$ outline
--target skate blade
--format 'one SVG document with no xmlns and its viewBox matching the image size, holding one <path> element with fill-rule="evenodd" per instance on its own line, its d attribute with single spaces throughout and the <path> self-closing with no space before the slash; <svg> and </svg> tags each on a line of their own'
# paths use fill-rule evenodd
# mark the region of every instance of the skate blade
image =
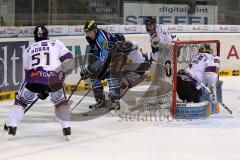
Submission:
<svg viewBox="0 0 240 160">
<path fill-rule="evenodd" d="M 65 136 L 65 139 L 68 143 L 70 140 L 70 136 Z"/>
</svg>

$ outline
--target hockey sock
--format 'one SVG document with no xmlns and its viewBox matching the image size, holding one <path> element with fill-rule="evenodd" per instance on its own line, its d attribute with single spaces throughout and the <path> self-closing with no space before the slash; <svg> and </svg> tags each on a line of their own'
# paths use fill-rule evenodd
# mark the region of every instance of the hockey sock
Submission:
<svg viewBox="0 0 240 160">
<path fill-rule="evenodd" d="M 7 124 L 7 126 L 17 127 L 17 126 L 20 122 L 22 119 L 24 114 L 24 110 L 22 106 L 13 105 L 15 106 L 11 108 L 10 115 L 9 119 L 6 124 Z"/>
<path fill-rule="evenodd" d="M 70 127 L 70 118 L 71 120 L 70 115 L 69 107 L 66 105 L 61 105 L 55 108 L 55 114 L 57 119 L 60 123 L 62 127 L 62 128 L 66 128 Z"/>
</svg>

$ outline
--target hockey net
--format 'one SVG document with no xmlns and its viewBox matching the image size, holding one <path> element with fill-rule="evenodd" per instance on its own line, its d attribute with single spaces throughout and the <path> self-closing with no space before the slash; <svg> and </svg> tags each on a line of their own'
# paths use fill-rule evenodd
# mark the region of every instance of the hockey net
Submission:
<svg viewBox="0 0 240 160">
<path fill-rule="evenodd" d="M 193 57 L 197 54 L 200 47 L 204 44 L 209 44 L 215 55 L 220 55 L 220 42 L 217 40 L 208 40 L 206 41 L 183 41 L 174 43 L 166 44 L 160 44 L 160 51 L 157 62 L 152 64 L 152 67 L 150 73 L 148 73 L 152 75 L 152 80 L 150 83 L 142 82 L 134 91 L 134 88 L 128 92 L 124 101 L 126 106 L 122 111 L 122 115 L 126 115 L 137 114 L 141 116 L 144 116 L 148 114 L 153 114 L 156 116 L 162 115 L 176 117 L 176 112 L 177 102 L 182 102 L 178 99 L 177 90 L 177 74 L 180 69 L 186 69 Z"/>
</svg>

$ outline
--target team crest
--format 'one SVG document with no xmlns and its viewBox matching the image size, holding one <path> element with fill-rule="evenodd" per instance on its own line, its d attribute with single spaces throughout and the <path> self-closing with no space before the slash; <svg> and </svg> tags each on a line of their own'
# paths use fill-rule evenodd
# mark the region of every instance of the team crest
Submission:
<svg viewBox="0 0 240 160">
<path fill-rule="evenodd" d="M 35 95 L 35 94 L 30 91 L 25 91 L 24 94 L 24 98 L 28 101 L 30 101 L 34 99 Z"/>
<path fill-rule="evenodd" d="M 63 95 L 62 92 L 53 92 L 51 95 L 52 99 L 55 100 L 59 100 L 62 96 Z"/>
</svg>

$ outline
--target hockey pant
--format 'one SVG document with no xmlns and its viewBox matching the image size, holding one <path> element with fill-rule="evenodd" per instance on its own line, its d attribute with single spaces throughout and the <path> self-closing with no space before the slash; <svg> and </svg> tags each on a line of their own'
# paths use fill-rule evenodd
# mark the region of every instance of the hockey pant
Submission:
<svg viewBox="0 0 240 160">
<path fill-rule="evenodd" d="M 177 93 L 179 98 L 184 102 L 186 101 L 187 102 L 192 102 L 196 103 L 200 102 L 201 92 L 201 91 L 196 89 L 196 85 L 189 79 L 188 80 L 187 76 L 183 75 L 178 75 L 177 78 Z"/>
<path fill-rule="evenodd" d="M 124 70 L 120 78 L 120 90 L 121 94 L 120 97 L 122 98 L 124 95 L 128 90 L 129 89 L 135 86 L 141 82 L 142 81 L 143 81 L 146 76 L 148 71 L 151 67 L 152 62 L 145 62 L 140 64 L 130 64 L 130 66 L 139 66 L 134 71 L 130 70 Z"/>
<path fill-rule="evenodd" d="M 64 88 L 62 84 L 54 85 L 51 86 L 39 84 L 32 84 L 25 82 L 23 82 L 19 90 L 14 103 L 14 107 L 12 109 L 11 107 L 10 117 L 8 121 L 7 120 L 7 125 L 10 126 L 17 127 L 18 123 L 22 120 L 24 113 L 24 109 L 29 105 L 33 103 L 37 98 L 37 94 L 43 91 L 45 91 L 49 92 L 49 95 L 51 100 L 55 106 L 55 114 L 61 125 L 64 128 L 70 127 L 70 116 L 69 107 L 66 103 L 66 97 Z"/>
<path fill-rule="evenodd" d="M 129 71 L 128 72 L 124 71 L 120 79 L 120 93 L 121 93 L 120 97 L 122 98 L 128 90 L 129 89 L 136 86 L 138 84 L 142 81 L 143 81 L 146 76 L 146 74 L 141 72 L 141 73 Z"/>
</svg>

